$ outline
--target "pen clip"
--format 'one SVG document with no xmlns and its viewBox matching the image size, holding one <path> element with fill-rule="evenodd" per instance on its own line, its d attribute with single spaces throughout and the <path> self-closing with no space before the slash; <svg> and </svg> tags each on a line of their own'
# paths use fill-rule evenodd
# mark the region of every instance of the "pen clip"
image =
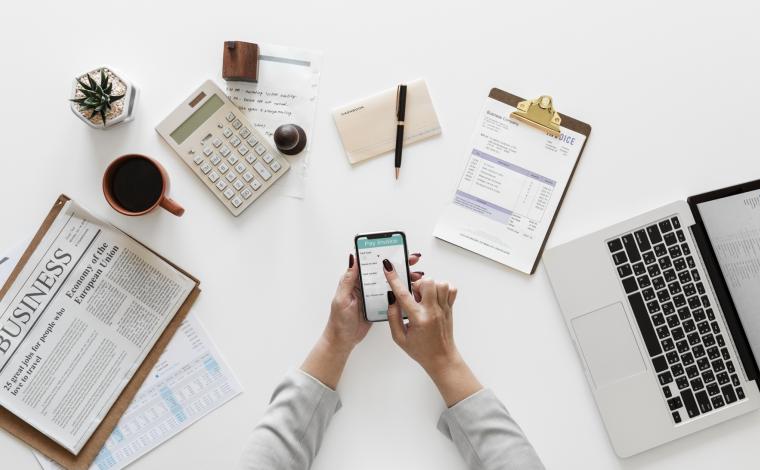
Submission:
<svg viewBox="0 0 760 470">
<path fill-rule="evenodd" d="M 397 120 L 399 120 L 399 116 L 400 98 L 400 92 L 402 84 L 397 86 L 396 99 L 396 116 Z"/>
</svg>

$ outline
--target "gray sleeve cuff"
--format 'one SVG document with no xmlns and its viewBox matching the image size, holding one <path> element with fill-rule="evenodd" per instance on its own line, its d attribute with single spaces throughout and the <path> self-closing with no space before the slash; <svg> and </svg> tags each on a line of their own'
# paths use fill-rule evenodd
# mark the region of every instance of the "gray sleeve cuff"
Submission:
<svg viewBox="0 0 760 470">
<path fill-rule="evenodd" d="M 507 410 L 491 390 L 484 389 L 477 392 L 456 404 L 442 413 L 437 426 L 441 433 L 454 442 L 470 469 L 544 469 L 543 465 L 529 442 Z"/>
<path fill-rule="evenodd" d="M 273 392 L 268 409 L 251 434 L 240 459 L 239 468 L 247 470 L 285 470 L 297 468 L 309 468 L 317 454 L 324 434 L 333 416 L 341 407 L 339 394 L 302 370 L 290 371 Z"/>
</svg>

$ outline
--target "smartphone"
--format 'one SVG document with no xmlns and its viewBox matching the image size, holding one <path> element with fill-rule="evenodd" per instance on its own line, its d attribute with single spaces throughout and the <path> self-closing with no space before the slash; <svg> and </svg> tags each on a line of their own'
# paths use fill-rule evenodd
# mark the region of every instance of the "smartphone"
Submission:
<svg viewBox="0 0 760 470">
<path fill-rule="evenodd" d="M 371 322 L 387 321 L 388 303 L 387 292 L 391 290 L 384 273 L 383 260 L 387 259 L 393 264 L 394 268 L 404 285 L 411 291 L 411 287 L 406 238 L 404 233 L 399 231 L 357 234 L 355 240 L 356 255 L 360 273 L 360 284 L 362 293 L 365 319 Z"/>
</svg>

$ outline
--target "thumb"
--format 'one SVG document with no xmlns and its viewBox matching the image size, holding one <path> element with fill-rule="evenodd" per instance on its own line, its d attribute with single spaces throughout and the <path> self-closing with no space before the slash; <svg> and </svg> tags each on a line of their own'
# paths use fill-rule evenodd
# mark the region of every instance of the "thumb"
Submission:
<svg viewBox="0 0 760 470">
<path fill-rule="evenodd" d="M 403 347 L 406 339 L 406 328 L 403 322 L 401 311 L 399 304 L 396 300 L 394 293 L 391 291 L 387 292 L 389 306 L 387 315 L 392 337 L 395 343 Z"/>
<path fill-rule="evenodd" d="M 350 253 L 349 260 L 349 266 L 342 276 L 338 288 L 338 294 L 348 295 L 355 289 L 358 279 L 359 272 L 358 265 L 355 261 L 354 255 Z"/>
</svg>

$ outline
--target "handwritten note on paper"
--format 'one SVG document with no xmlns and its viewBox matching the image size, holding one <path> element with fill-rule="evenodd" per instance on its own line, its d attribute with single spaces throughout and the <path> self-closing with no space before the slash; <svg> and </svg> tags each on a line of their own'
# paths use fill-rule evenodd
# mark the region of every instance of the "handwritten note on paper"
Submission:
<svg viewBox="0 0 760 470">
<path fill-rule="evenodd" d="M 282 195 L 303 198 L 309 161 L 309 148 L 313 138 L 313 128 L 321 69 L 321 53 L 288 47 L 260 44 L 259 71 L 259 79 L 258 83 L 227 81 L 226 92 L 233 103 L 237 105 L 246 115 L 251 124 L 273 144 L 273 135 L 276 128 L 283 124 L 295 123 L 303 128 L 307 136 L 307 146 L 305 151 L 296 156 L 286 156 L 292 168 L 272 190 Z"/>
</svg>

